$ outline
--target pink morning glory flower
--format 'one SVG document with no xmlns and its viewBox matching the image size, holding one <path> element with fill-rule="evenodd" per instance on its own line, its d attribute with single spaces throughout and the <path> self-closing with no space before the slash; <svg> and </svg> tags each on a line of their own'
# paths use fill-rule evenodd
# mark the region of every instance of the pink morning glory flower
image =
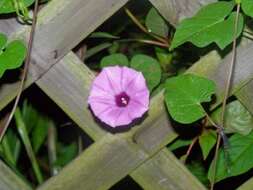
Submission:
<svg viewBox="0 0 253 190">
<path fill-rule="evenodd" d="M 107 67 L 103 69 L 93 82 L 88 100 L 88 103 L 95 116 L 108 125 L 114 128 L 118 126 L 129 125 L 134 119 L 139 118 L 148 110 L 149 104 L 149 91 L 147 87 L 146 82 L 141 72 L 138 72 L 130 68 L 126 67 L 113 66 L 111 67 Z"/>
</svg>

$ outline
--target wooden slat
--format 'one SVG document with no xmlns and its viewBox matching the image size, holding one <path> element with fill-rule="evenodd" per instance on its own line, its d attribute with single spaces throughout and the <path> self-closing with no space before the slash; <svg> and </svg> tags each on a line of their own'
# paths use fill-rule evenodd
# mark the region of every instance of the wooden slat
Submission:
<svg viewBox="0 0 253 190">
<path fill-rule="evenodd" d="M 86 66 L 71 52 L 64 57 L 59 63 L 55 65 L 40 79 L 36 83 L 59 107 L 75 121 L 78 126 L 82 128 L 89 136 L 95 140 L 98 140 L 103 137 L 106 133 L 106 131 L 99 127 L 92 116 L 90 111 L 88 108 L 87 100 L 91 83 L 94 78 L 94 76 Z"/>
<path fill-rule="evenodd" d="M 0 189 L 3 190 L 30 190 L 33 189 L 29 186 L 23 181 L 8 167 L 0 160 Z"/>
<path fill-rule="evenodd" d="M 29 70 L 29 81 L 26 86 L 28 86 L 39 78 L 55 64 L 66 54 L 84 38 L 91 32 L 94 30 L 129 0 L 100 0 L 96 1 L 92 0 L 55 0 L 49 2 L 47 6 L 46 6 L 40 11 L 38 21 L 34 42 L 32 54 L 32 59 Z M 15 83 L 7 84 L 1 86 L 0 93 L 0 110 L 15 97 L 19 82 Z M 17 31 L 11 34 L 12 29 L 16 27 L 11 23 L 7 22 L 4 20 L 0 20 L 0 32 L 5 31 L 11 35 L 11 38 L 24 38 L 28 41 L 29 30 L 29 26 L 23 26 Z"/>
<path fill-rule="evenodd" d="M 146 153 L 139 149 L 137 145 L 121 137 L 121 135 L 114 135 L 108 134 L 98 142 L 92 145 L 80 156 L 69 165 L 64 168 L 62 172 L 57 176 L 52 178 L 42 186 L 37 189 L 40 190 L 71 190 L 75 189 L 96 190 L 104 190 L 108 189 L 117 181 L 127 175 L 129 171 L 133 170 L 141 161 L 148 157 Z"/>
<path fill-rule="evenodd" d="M 205 5 L 212 2 L 216 2 L 216 0 L 149 0 L 159 11 L 167 20 L 169 22 L 173 25 L 176 26 L 180 20 L 181 20 L 184 18 L 193 16 L 199 9 L 200 8 Z"/>
<path fill-rule="evenodd" d="M 149 160 L 136 169 L 131 175 L 145 190 L 152 190 L 156 189 L 163 190 L 177 190 L 198 189 L 205 189 L 201 183 L 193 183 L 195 180 L 193 176 L 183 165 L 174 155 L 165 148 Z"/>
<path fill-rule="evenodd" d="M 251 178 L 248 180 L 239 187 L 238 186 L 237 190 L 252 190 L 253 188 L 253 178 Z"/>
<path fill-rule="evenodd" d="M 253 116 L 253 100 L 252 102 L 253 98 L 253 80 L 251 80 L 247 85 L 243 86 L 240 90 L 235 93 L 235 94 L 238 99 Z"/>
</svg>

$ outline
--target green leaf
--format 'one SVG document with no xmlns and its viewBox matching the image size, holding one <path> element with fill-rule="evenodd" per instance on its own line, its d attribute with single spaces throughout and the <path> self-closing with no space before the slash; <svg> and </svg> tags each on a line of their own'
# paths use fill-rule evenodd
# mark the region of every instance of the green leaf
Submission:
<svg viewBox="0 0 253 190">
<path fill-rule="evenodd" d="M 251 0 L 242 0 L 241 5 L 242 5 L 242 9 L 245 14 L 251 17 L 253 17 L 253 1 Z"/>
<path fill-rule="evenodd" d="M 219 150 L 219 156 L 217 162 L 216 175 L 215 182 L 217 182 L 229 177 L 234 176 L 236 176 L 242 174 L 246 172 L 253 167 L 253 161 L 252 157 L 253 153 L 253 133 L 252 131 L 249 135 L 245 136 L 237 134 L 236 134 L 229 138 L 229 145 L 230 145 L 228 150 L 229 156 L 229 166 L 230 172 L 228 172 L 227 167 L 227 162 L 225 159 L 224 153 L 223 149 Z M 212 179 L 213 173 L 213 160 L 212 163 L 210 167 L 208 172 L 208 176 L 209 180 Z"/>
<path fill-rule="evenodd" d="M 11 42 L 6 46 L 2 47 L 0 51 L 0 77 L 2 77 L 2 76 L 6 70 L 13 69 L 15 69 L 21 66 L 25 58 L 26 54 L 26 48 L 23 42 L 19 41 L 20 40 L 16 40 Z M 2 45 L 6 42 L 5 41 L 2 36 L 0 43 L 1 43 L 0 45 Z"/>
<path fill-rule="evenodd" d="M 22 116 L 23 120 L 26 125 L 26 128 L 29 135 L 30 133 L 36 125 L 38 120 L 39 120 L 40 115 L 39 115 L 38 111 L 34 109 L 32 105 L 27 102 L 27 100 L 25 100 L 22 107 Z"/>
<path fill-rule="evenodd" d="M 13 1 L 11 0 L 0 0 L 0 14 L 11 13 L 16 11 L 15 6 L 14 8 Z M 23 1 L 25 6 L 28 7 L 33 4 L 34 0 L 21 0 Z"/>
<path fill-rule="evenodd" d="M 7 38 L 4 34 L 0 33 L 0 52 L 1 54 L 2 50 L 5 46 L 7 42 Z"/>
<path fill-rule="evenodd" d="M 77 156 L 78 151 L 78 147 L 76 143 L 72 143 L 68 145 L 65 145 L 61 143 L 59 143 L 57 148 L 58 152 L 57 159 L 55 163 L 55 165 L 62 167 L 69 163 L 72 160 Z"/>
<path fill-rule="evenodd" d="M 199 138 L 199 142 L 203 156 L 204 160 L 207 158 L 214 145 L 216 144 L 217 135 L 215 131 L 211 130 L 204 130 L 202 134 L 201 134 Z"/>
<path fill-rule="evenodd" d="M 247 135 L 252 131 L 253 127 L 253 118 L 247 109 L 238 101 L 233 101 L 226 106 L 225 125 L 225 132 L 228 133 L 238 133 L 242 135 Z M 221 115 L 222 109 L 220 108 L 216 110 L 211 116 L 216 123 L 221 123 Z"/>
<path fill-rule="evenodd" d="M 177 28 L 171 46 L 171 50 L 186 42 L 191 42 L 195 45 L 199 47 L 204 47 L 214 42 L 222 49 L 223 49 L 233 41 L 234 26 L 236 15 L 234 11 L 231 15 L 230 13 L 234 6 L 234 2 L 226 2 L 222 1 L 220 2 L 212 3 L 202 8 L 194 17 L 186 19 L 181 22 Z M 237 37 L 241 34 L 243 27 L 243 17 L 241 14 L 239 15 L 238 26 Z M 225 17 L 230 16 L 227 18 Z"/>
<path fill-rule="evenodd" d="M 98 45 L 87 50 L 87 52 L 85 54 L 85 59 L 87 59 L 92 56 L 112 46 L 112 44 L 110 43 L 102 43 Z"/>
<path fill-rule="evenodd" d="M 201 103 L 205 102 L 209 102 L 211 99 L 211 95 L 215 93 L 215 83 L 212 81 L 205 78 L 201 77 L 191 74 L 187 74 L 174 77 L 171 78 L 166 81 L 165 94 L 165 101 L 169 112 L 173 119 L 178 122 L 185 124 L 190 124 L 205 116 L 205 111 L 202 106 Z"/>
<path fill-rule="evenodd" d="M 173 151 L 179 148 L 187 146 L 191 144 L 193 139 L 181 139 L 179 138 L 175 140 L 175 141 L 168 145 L 168 149 L 171 151 Z"/>
<path fill-rule="evenodd" d="M 112 34 L 105 32 L 96 32 L 92 33 L 89 37 L 90 38 L 100 38 L 115 39 L 119 39 L 120 37 L 112 35 Z"/>
<path fill-rule="evenodd" d="M 131 59 L 130 66 L 134 69 L 138 71 L 142 72 L 142 73 L 146 80 L 148 88 L 149 88 L 150 92 L 158 85 L 159 85 L 161 78 L 161 68 L 159 62 L 155 59 L 149 56 L 141 54 L 137 54 L 139 55 L 136 55 Z"/>
<path fill-rule="evenodd" d="M 129 64 L 128 59 L 125 55 L 120 53 L 115 53 L 117 54 L 113 54 L 103 57 L 100 63 L 100 67 L 102 68 L 105 67 L 118 65 L 121 66 L 128 66 Z"/>
<path fill-rule="evenodd" d="M 166 38 L 168 35 L 168 27 L 166 23 L 162 17 L 160 15 L 155 8 L 151 8 L 146 17 L 145 22 L 146 26 L 148 29 L 148 31 L 159 36 L 164 37 Z"/>
<path fill-rule="evenodd" d="M 42 117 L 39 117 L 36 125 L 33 129 L 32 133 L 31 134 L 31 140 L 33 148 L 35 153 L 39 152 L 38 151 L 45 141 L 46 138 L 48 134 L 48 129 L 52 123 L 50 120 L 41 116 Z"/>
</svg>

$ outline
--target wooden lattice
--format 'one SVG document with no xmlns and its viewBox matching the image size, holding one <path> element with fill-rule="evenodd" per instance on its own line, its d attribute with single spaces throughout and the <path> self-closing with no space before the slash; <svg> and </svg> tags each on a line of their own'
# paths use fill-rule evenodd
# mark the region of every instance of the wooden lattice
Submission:
<svg viewBox="0 0 253 190">
<path fill-rule="evenodd" d="M 75 46 L 124 5 L 129 0 L 53 0 L 40 11 L 29 73 L 26 86 L 36 83 L 74 122 L 92 138 L 95 142 L 78 157 L 68 165 L 56 176 L 51 178 L 37 189 L 42 190 L 77 190 L 81 189 L 90 190 L 106 190 L 129 174 L 144 190 L 201 190 L 206 189 L 165 146 L 178 136 L 169 122 L 163 101 L 163 91 L 152 98 L 148 116 L 141 125 L 135 127 L 127 132 L 119 134 L 112 134 L 98 126 L 87 107 L 87 98 L 91 82 L 95 78 L 93 74 L 71 50 Z M 247 45 L 239 45 L 236 62 L 241 63 L 235 69 L 232 93 L 253 113 L 252 93 L 253 85 L 252 79 L 253 73 L 252 55 L 253 45 L 246 42 Z M 212 51 L 197 62 L 188 71 L 207 77 L 215 81 L 218 87 L 218 100 L 222 97 L 227 67 L 229 63 L 229 55 L 223 59 L 216 51 Z M 149 0 L 172 25 L 176 25 L 180 19 L 194 14 L 202 5 L 214 0 Z M 5 190 L 26 190 L 31 189 L 11 171 L 4 163 L 0 161 L 0 186 Z M 0 23 L 0 32 L 6 33 L 12 38 L 19 38 L 28 39 L 30 27 L 20 25 L 13 19 L 2 19 Z M 4 108 L 16 95 L 19 82 L 2 85 L 0 91 L 0 109 Z M 253 181 L 250 181 L 240 188 L 247 189 Z"/>
</svg>

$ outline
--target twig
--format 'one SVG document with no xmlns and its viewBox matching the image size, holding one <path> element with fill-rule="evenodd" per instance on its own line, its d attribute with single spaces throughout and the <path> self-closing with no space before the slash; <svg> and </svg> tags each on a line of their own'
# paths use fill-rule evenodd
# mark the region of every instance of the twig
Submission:
<svg viewBox="0 0 253 190">
<path fill-rule="evenodd" d="M 224 98 L 222 104 L 221 123 L 221 128 L 224 129 L 225 123 L 225 118 L 226 106 L 227 98 L 228 98 L 231 85 L 231 81 L 234 67 L 236 60 L 235 62 L 236 56 L 236 36 L 237 32 L 239 15 L 240 7 L 240 3 L 237 4 L 236 17 L 234 27 L 234 33 L 232 51 L 232 57 L 230 65 L 228 72 L 226 83 L 225 90 Z M 217 165 L 218 151 L 221 139 L 221 134 L 219 133 L 217 142 L 216 147 L 214 160 L 213 171 L 213 176 L 211 182 L 211 190 L 213 190 L 215 182 L 216 170 Z"/>
<path fill-rule="evenodd" d="M 167 44 L 166 48 L 167 47 L 169 46 L 168 41 L 168 40 L 158 36 L 148 31 L 145 26 L 142 25 L 138 20 L 131 12 L 129 9 L 125 8 L 125 11 L 126 13 L 131 19 L 140 29 L 141 30 L 145 33 L 156 39 L 161 42 L 165 44 Z"/>
<path fill-rule="evenodd" d="M 158 41 L 143 39 L 121 39 L 123 40 L 118 40 L 115 42 L 138 42 L 148 44 L 154 45 L 162 47 L 168 48 L 168 45 Z"/>
<path fill-rule="evenodd" d="M 192 141 L 192 142 L 187 150 L 186 155 L 184 160 L 184 164 L 185 163 L 191 152 L 194 145 L 197 141 L 198 137 L 195 137 Z"/>
<path fill-rule="evenodd" d="M 26 78 L 28 71 L 30 61 L 31 57 L 31 54 L 33 42 L 35 31 L 36 24 L 37 20 L 38 9 L 39 5 L 39 0 L 35 0 L 35 4 L 34 9 L 32 27 L 31 25 L 31 30 L 29 38 L 28 46 L 28 50 L 24 67 L 24 70 L 22 76 L 20 85 L 17 94 L 17 98 L 16 96 L 15 102 L 10 114 L 6 123 L 0 135 L 0 143 L 2 139 L 13 117 L 19 101 L 24 87 Z"/>
</svg>

